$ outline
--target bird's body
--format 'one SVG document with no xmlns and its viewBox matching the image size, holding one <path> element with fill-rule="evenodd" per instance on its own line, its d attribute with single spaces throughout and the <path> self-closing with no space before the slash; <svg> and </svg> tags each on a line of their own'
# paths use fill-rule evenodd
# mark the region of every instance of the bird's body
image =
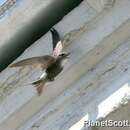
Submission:
<svg viewBox="0 0 130 130">
<path fill-rule="evenodd" d="M 48 80 L 53 81 L 56 76 L 63 70 L 62 61 L 63 60 L 62 57 L 59 57 L 53 64 L 46 69 L 47 77 Z"/>
<path fill-rule="evenodd" d="M 37 65 L 41 67 L 43 71 L 44 69 L 45 71 L 43 75 L 45 76 L 41 76 L 38 80 L 33 82 L 32 85 L 36 85 L 35 86 L 39 95 L 42 93 L 42 90 L 46 82 L 50 81 L 54 81 L 55 77 L 63 70 L 62 61 L 67 58 L 67 57 L 69 54 L 62 53 L 62 50 L 63 46 L 61 42 L 60 37 L 58 33 L 55 29 L 52 28 L 51 30 L 53 42 L 53 51 L 52 55 L 46 55 L 37 57 L 33 57 L 26 59 L 20 61 L 9 66 L 12 67 L 16 67 L 32 65 Z"/>
</svg>

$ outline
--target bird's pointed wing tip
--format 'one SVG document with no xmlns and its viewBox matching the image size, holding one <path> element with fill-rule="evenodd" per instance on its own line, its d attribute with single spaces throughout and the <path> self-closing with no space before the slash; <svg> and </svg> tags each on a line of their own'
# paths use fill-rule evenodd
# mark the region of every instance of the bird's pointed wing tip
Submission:
<svg viewBox="0 0 130 130">
<path fill-rule="evenodd" d="M 10 68 L 17 67 L 15 64 L 10 64 L 8 67 Z"/>
</svg>

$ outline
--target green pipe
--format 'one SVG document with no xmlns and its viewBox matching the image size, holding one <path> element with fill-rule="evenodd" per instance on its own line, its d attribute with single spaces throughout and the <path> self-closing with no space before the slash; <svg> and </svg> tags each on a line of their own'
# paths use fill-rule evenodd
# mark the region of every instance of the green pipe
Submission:
<svg viewBox="0 0 130 130">
<path fill-rule="evenodd" d="M 29 46 L 32 44 L 42 36 L 54 25 L 64 17 L 62 16 L 64 16 L 80 3 L 83 0 L 53 0 L 49 6 L 50 7 L 45 8 L 27 25 L 23 28 L 13 37 L 0 48 L 0 71 L 1 71 L 5 68 L 14 60 Z"/>
</svg>

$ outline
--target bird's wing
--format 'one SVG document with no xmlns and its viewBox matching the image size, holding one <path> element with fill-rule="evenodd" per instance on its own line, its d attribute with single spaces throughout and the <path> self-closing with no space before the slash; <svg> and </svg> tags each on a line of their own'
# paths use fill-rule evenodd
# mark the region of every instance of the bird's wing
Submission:
<svg viewBox="0 0 130 130">
<path fill-rule="evenodd" d="M 61 54 L 63 47 L 62 43 L 63 42 L 59 41 L 53 51 L 53 56 L 59 56 Z"/>
<path fill-rule="evenodd" d="M 59 34 L 56 29 L 52 28 L 50 30 L 52 35 L 52 39 L 53 49 L 54 50 L 58 42 L 61 41 L 60 35 Z"/>
<path fill-rule="evenodd" d="M 52 41 L 53 47 L 53 56 L 59 56 L 59 54 L 61 54 L 63 47 L 59 33 L 57 32 L 58 31 L 53 28 L 50 30 L 52 34 L 52 39 L 53 43 Z"/>
<path fill-rule="evenodd" d="M 43 68 L 41 69 L 45 69 L 50 65 L 55 62 L 55 58 L 52 56 L 46 55 L 44 56 L 34 57 L 22 60 L 10 65 L 10 67 L 18 67 L 32 65 L 39 65 Z"/>
</svg>

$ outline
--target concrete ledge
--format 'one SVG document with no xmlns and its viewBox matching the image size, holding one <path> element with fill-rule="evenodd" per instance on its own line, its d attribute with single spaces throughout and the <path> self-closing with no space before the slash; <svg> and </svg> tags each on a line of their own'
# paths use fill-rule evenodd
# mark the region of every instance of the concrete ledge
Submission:
<svg viewBox="0 0 130 130">
<path fill-rule="evenodd" d="M 130 93 L 129 89 L 121 100 L 122 102 L 121 101 L 119 105 L 118 103 L 118 109 L 113 109 L 113 110 L 109 115 L 102 119 L 100 119 L 105 121 L 106 120 L 120 121 L 118 122 L 126 120 L 126 121 L 128 120 L 129 122 L 130 118 L 130 110 L 129 112 L 130 105 Z M 129 130 L 129 127 L 122 127 L 124 128 L 120 127 L 111 127 L 111 128 L 111 130 L 120 130 L 124 129 L 125 130 Z M 108 127 L 102 128 L 104 127 L 100 128 L 102 127 L 98 128 L 96 127 L 94 128 L 93 126 L 92 130 L 109 130 L 110 128 L 110 127 Z M 126 84 L 126 88 L 130 87 L 128 86 L 130 85 Z M 121 124 L 122 123 L 118 124 L 121 125 Z M 124 87 L 125 89 L 125 86 Z"/>
</svg>

